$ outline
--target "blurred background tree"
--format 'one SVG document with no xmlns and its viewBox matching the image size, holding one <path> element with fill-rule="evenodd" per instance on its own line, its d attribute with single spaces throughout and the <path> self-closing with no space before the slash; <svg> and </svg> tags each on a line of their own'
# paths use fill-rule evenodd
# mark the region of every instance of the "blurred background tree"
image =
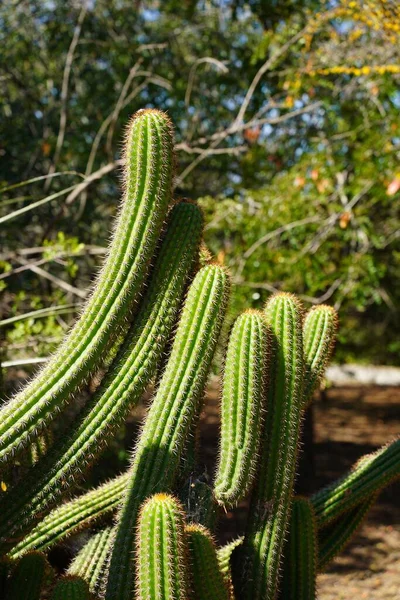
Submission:
<svg viewBox="0 0 400 600">
<path fill-rule="evenodd" d="M 206 241 L 219 260 L 230 267 L 236 284 L 232 302 L 232 315 L 250 304 L 258 308 L 275 289 L 299 293 L 307 306 L 326 301 L 338 307 L 342 325 L 336 360 L 399 364 L 400 236 L 400 134 L 398 117 L 400 104 L 400 10 L 396 0 L 316 1 L 169 0 L 148 2 L 137 0 L 5 0 L 0 7 L 1 60 L 0 131 L 0 291 L 1 330 L 7 359 L 48 355 L 76 314 L 103 253 L 119 193 L 120 140 L 128 117 L 139 108 L 151 106 L 167 110 L 176 126 L 178 168 L 176 176 L 177 194 L 197 198 L 206 211 Z"/>
</svg>

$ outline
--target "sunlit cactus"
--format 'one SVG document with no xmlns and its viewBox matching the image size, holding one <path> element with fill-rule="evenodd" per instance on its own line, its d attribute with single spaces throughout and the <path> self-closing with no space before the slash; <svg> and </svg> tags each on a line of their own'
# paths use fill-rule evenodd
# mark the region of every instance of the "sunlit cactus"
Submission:
<svg viewBox="0 0 400 600">
<path fill-rule="evenodd" d="M 316 581 L 318 554 L 317 533 L 314 511 L 308 498 L 296 497 L 293 501 L 290 525 L 290 532 L 287 545 L 286 543 L 282 587 L 282 600 L 314 600 L 316 596 Z"/>
<path fill-rule="evenodd" d="M 91 592 L 97 592 L 100 587 L 109 549 L 113 534 L 113 530 L 110 526 L 91 536 L 87 542 L 75 557 L 68 569 L 67 574 L 74 575 L 84 579 L 87 583 Z"/>
<path fill-rule="evenodd" d="M 221 410 L 221 436 L 218 466 L 214 484 L 216 500 L 222 505 L 229 507 L 234 506 L 248 493 L 255 474 L 261 438 L 261 428 L 265 410 L 266 371 L 267 367 L 268 337 L 267 329 L 263 314 L 255 311 L 248 311 L 240 316 L 234 324 L 230 337 L 225 363 Z"/>
<path fill-rule="evenodd" d="M 219 356 L 225 351 L 222 342 L 213 362 L 227 308 L 230 278 L 225 268 L 214 262 L 202 239 L 202 215 L 195 203 L 172 199 L 173 141 L 170 122 L 164 113 L 152 109 L 138 112 L 129 125 L 125 147 L 125 186 L 124 197 L 107 258 L 85 309 L 63 344 L 40 374 L 0 410 L 0 460 L 5 470 L 0 480 L 0 598 L 25 600 L 314 600 L 316 573 L 324 569 L 355 532 L 382 488 L 400 475 L 400 439 L 359 460 L 350 472 L 309 498 L 292 498 L 303 414 L 323 376 L 335 341 L 337 325 L 336 310 L 323 305 L 312 308 L 304 318 L 301 303 L 290 293 L 277 293 L 269 299 L 264 312 L 248 310 L 234 320 L 221 373 L 222 379 L 220 452 L 213 486 L 206 471 L 196 464 L 203 398 L 211 367 L 219 368 Z M 129 467 L 123 473 L 62 503 L 62 495 L 71 492 L 148 389 L 153 397 L 132 451 Z M 65 433 L 48 443 L 54 418 L 102 363 L 108 369 L 96 391 L 65 425 Z M 68 571 L 55 582 L 43 552 L 85 528 Z M 213 536 L 224 509 L 232 519 L 238 506 L 247 511 L 246 497 L 250 495 L 245 535 L 217 549 Z M 7 460 L 23 449 L 28 460 L 20 459 L 21 476 L 6 478 Z"/>
<path fill-rule="evenodd" d="M 183 510 L 175 498 L 166 494 L 157 494 L 146 501 L 141 510 L 138 524 L 137 541 L 137 549 L 135 558 L 136 568 L 136 600 L 188 600 L 188 581 L 186 547 Z"/>
<path fill-rule="evenodd" d="M 172 487 L 179 465 L 179 458 L 194 420 L 198 415 L 210 365 L 226 309 L 229 280 L 224 269 L 216 265 L 209 265 L 202 268 L 196 276 L 189 290 L 183 310 L 168 363 L 133 454 L 127 487 L 118 519 L 116 535 L 111 556 L 106 595 L 106 600 L 128 600 L 133 592 L 134 573 L 130 558 L 135 545 L 135 530 L 138 510 L 141 504 L 151 493 L 167 491 Z"/>
<path fill-rule="evenodd" d="M 100 388 L 85 408 L 83 416 L 79 415 L 71 426 L 69 434 L 62 445 L 55 444 L 46 457 L 42 458 L 23 481 L 0 500 L 3 517 L 0 527 L 0 538 L 5 538 L 25 529 L 56 502 L 58 498 L 76 483 L 85 472 L 84 465 L 93 460 L 110 440 L 117 427 L 124 421 L 130 408 L 138 402 L 159 361 L 174 324 L 186 282 L 195 261 L 202 228 L 202 217 L 200 211 L 194 204 L 183 202 L 172 209 L 165 235 L 146 291 L 126 338 Z"/>
<path fill-rule="evenodd" d="M 229 587 L 225 582 L 223 574 L 220 569 L 215 543 L 210 533 L 204 526 L 197 524 L 189 524 L 185 529 L 189 554 L 189 569 L 191 577 L 193 600 L 229 600 Z"/>
<path fill-rule="evenodd" d="M 320 305 L 315 307 L 308 312 L 305 318 L 303 328 L 304 359 L 305 365 L 304 388 L 303 394 L 305 407 L 310 402 L 312 396 L 323 376 L 331 356 L 336 338 L 336 333 L 338 325 L 338 321 L 337 314 L 334 308 L 324 305 Z"/>
<path fill-rule="evenodd" d="M 244 555 L 243 564 L 243 597 L 247 600 L 273 600 L 276 596 L 283 545 L 288 526 L 292 497 L 300 430 L 300 423 L 303 394 L 303 375 L 304 371 L 302 333 L 302 309 L 297 299 L 293 295 L 281 293 L 276 295 L 269 300 L 265 310 L 267 322 L 272 334 L 272 347 L 270 375 L 270 384 L 268 389 L 266 414 L 258 479 L 252 495 L 247 530 L 242 551 Z"/>
<path fill-rule="evenodd" d="M 173 139 L 170 121 L 165 114 L 155 110 L 145 110 L 136 114 L 129 124 L 125 143 L 124 196 L 107 257 L 92 293 L 80 317 L 64 342 L 44 369 L 18 394 L 0 410 L 0 460 L 7 459 L 23 447 L 41 431 L 57 413 L 68 398 L 92 371 L 102 358 L 104 351 L 141 290 L 148 265 L 154 251 L 171 198 L 172 169 L 173 165 L 172 150 Z"/>
</svg>

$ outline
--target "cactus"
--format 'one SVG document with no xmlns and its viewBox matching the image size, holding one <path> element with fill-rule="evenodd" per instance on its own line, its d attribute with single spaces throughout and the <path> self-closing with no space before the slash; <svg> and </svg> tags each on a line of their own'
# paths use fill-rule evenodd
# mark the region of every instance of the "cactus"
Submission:
<svg viewBox="0 0 400 600">
<path fill-rule="evenodd" d="M 6 596 L 7 600 L 39 600 L 43 587 L 49 574 L 50 568 L 44 554 L 37 552 L 33 552 L 27 554 L 18 562 L 11 575 L 6 588 Z"/>
<path fill-rule="evenodd" d="M 245 559 L 243 574 L 243 598 L 255 600 L 259 599 L 272 600 L 276 595 L 282 550 L 290 513 L 291 499 L 295 472 L 302 403 L 304 365 L 303 360 L 302 331 L 302 310 L 297 300 L 289 294 L 278 294 L 271 298 L 265 309 L 267 321 L 272 333 L 271 379 L 267 399 L 267 412 L 264 431 L 264 443 L 261 452 L 260 472 L 252 497 L 246 534 L 243 548 Z"/>
<path fill-rule="evenodd" d="M 109 527 L 91 536 L 88 541 L 79 552 L 70 565 L 67 572 L 70 575 L 79 576 L 87 582 L 90 591 L 94 593 L 98 590 L 101 582 L 101 578 L 106 565 L 107 555 L 113 535 L 113 529 Z"/>
<path fill-rule="evenodd" d="M 269 299 L 264 313 L 248 311 L 239 316 L 232 328 L 224 366 L 220 455 L 213 489 L 197 473 L 195 439 L 205 385 L 227 305 L 229 277 L 223 268 L 212 263 L 211 255 L 201 240 L 202 216 L 195 204 L 185 201 L 175 204 L 168 215 L 173 164 L 171 127 L 165 115 L 155 110 L 140 111 L 130 123 L 127 135 L 124 200 L 106 262 L 83 314 L 47 367 L 25 389 L 0 410 L 0 461 L 5 461 L 22 448 L 30 446 L 29 460 L 13 483 L 0 481 L 0 548 L 9 554 L 0 558 L 0 597 L 26 599 L 81 600 L 99 592 L 107 600 L 176 600 L 197 599 L 262 600 L 315 598 L 316 569 L 323 569 L 355 532 L 381 488 L 400 475 L 400 439 L 361 459 L 349 473 L 308 499 L 292 497 L 302 415 L 323 375 L 336 337 L 337 315 L 327 306 L 315 306 L 302 321 L 302 308 L 294 296 L 282 292 Z M 61 505 L 61 496 L 72 489 L 111 438 L 151 381 L 156 382 L 156 392 L 135 446 L 127 472 Z M 79 530 L 110 518 L 117 511 L 115 526 L 105 526 L 89 538 L 49 596 L 47 585 L 48 568 L 44 555 L 31 550 L 46 550 Z M 41 444 L 51 430 L 50 422 L 102 361 L 108 370 L 98 389 L 70 424 L 62 443 Z M 219 508 L 234 508 L 253 487 L 245 536 L 217 550 L 209 530 L 215 527 Z M 193 274 L 178 326 L 172 334 L 186 284 Z M 284 563 L 282 587 L 278 571 Z M 9 578 L 11 564 L 17 565 Z M 184 511 L 192 523 L 187 526 Z"/>
<path fill-rule="evenodd" d="M 124 199 L 106 261 L 93 291 L 82 314 L 67 338 L 47 365 L 32 382 L 0 410 L 0 460 L 8 458 L 32 439 L 56 414 L 68 397 L 81 383 L 99 361 L 110 338 L 118 330 L 118 326 L 127 313 L 142 287 L 147 266 L 152 256 L 171 197 L 172 163 L 172 140 L 171 125 L 167 117 L 159 111 L 148 110 L 137 113 L 128 127 L 125 148 L 125 188 Z"/>
<path fill-rule="evenodd" d="M 90 600 L 90 592 L 87 583 L 79 577 L 73 576 L 65 576 L 56 583 L 50 598 L 52 600 Z"/>
<path fill-rule="evenodd" d="M 232 507 L 245 497 L 252 483 L 255 473 L 258 456 L 266 378 L 267 358 L 267 330 L 262 313 L 254 311 L 247 311 L 236 320 L 231 333 L 226 357 L 221 408 L 221 436 L 219 462 L 214 484 L 216 500 L 225 507 Z"/>
<path fill-rule="evenodd" d="M 286 550 L 286 556 L 282 587 L 282 600 L 312 600 L 316 598 L 316 584 L 317 562 L 318 551 L 317 546 L 317 532 L 314 512 L 311 504 L 308 499 L 301 497 L 296 497 L 293 501 L 290 528 L 290 534 Z"/>
<path fill-rule="evenodd" d="M 85 473 L 84 464 L 98 455 L 115 430 L 124 420 L 128 411 L 140 398 L 148 381 L 154 373 L 156 366 L 173 327 L 187 276 L 192 268 L 200 237 L 202 225 L 201 213 L 194 204 L 184 202 L 179 204 L 172 210 L 167 231 L 149 285 L 124 343 L 118 353 L 100 389 L 84 409 L 83 417 L 78 416 L 64 444 L 54 446 L 51 452 L 32 469 L 27 478 L 4 497 L 0 503 L 3 517 L 0 527 L 0 538 L 15 535 L 35 521 L 37 514 L 42 514 Z"/>
<path fill-rule="evenodd" d="M 390 444 L 383 447 L 371 454 L 361 458 L 346 475 L 320 491 L 314 494 L 311 499 L 315 512 L 318 528 L 324 527 L 337 518 L 383 488 L 400 475 L 400 438 Z"/>
<path fill-rule="evenodd" d="M 136 563 L 137 576 L 136 585 L 136 600 L 186 600 L 188 592 L 187 568 L 185 552 L 186 548 L 183 510 L 175 498 L 167 494 L 159 493 L 147 500 L 141 509 L 138 524 Z"/>
<path fill-rule="evenodd" d="M 378 493 L 372 495 L 347 513 L 343 515 L 329 527 L 320 531 L 319 539 L 318 568 L 319 571 L 324 571 L 326 567 L 343 549 L 349 542 L 359 528 L 366 517 L 371 507 L 376 501 Z"/>
<path fill-rule="evenodd" d="M 219 566 L 215 543 L 210 533 L 204 526 L 197 524 L 189 524 L 185 529 L 189 551 L 189 559 L 193 596 L 193 600 L 229 600 L 229 589 L 225 582 L 224 578 Z"/>
<path fill-rule="evenodd" d="M 303 340 L 305 368 L 303 397 L 304 407 L 308 405 L 312 398 L 313 394 L 321 380 L 332 353 L 336 337 L 336 333 L 338 325 L 338 320 L 336 311 L 331 307 L 324 305 L 319 305 L 310 310 L 307 314 L 303 326 Z"/>
<path fill-rule="evenodd" d="M 228 277 L 224 270 L 215 264 L 201 268 L 189 290 L 169 360 L 146 420 L 133 456 L 129 476 L 129 481 L 118 520 L 118 528 L 112 552 L 106 595 L 106 600 L 131 598 L 134 576 L 130 558 L 134 545 L 134 533 L 138 509 L 150 493 L 168 491 L 177 473 L 180 455 L 193 420 L 198 413 L 211 361 L 226 308 L 228 288 Z"/>
</svg>

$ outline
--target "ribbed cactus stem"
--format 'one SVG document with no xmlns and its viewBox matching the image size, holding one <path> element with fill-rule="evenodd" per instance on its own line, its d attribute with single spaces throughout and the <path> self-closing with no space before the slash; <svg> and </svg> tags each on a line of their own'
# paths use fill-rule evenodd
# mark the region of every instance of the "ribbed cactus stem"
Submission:
<svg viewBox="0 0 400 600">
<path fill-rule="evenodd" d="M 32 552 L 24 556 L 17 564 L 11 575 L 6 588 L 7 589 L 5 597 L 8 600 L 40 600 L 42 589 L 45 583 L 50 570 L 45 555 L 38 552 Z"/>
<path fill-rule="evenodd" d="M 76 576 L 64 576 L 56 584 L 50 597 L 50 600 L 91 600 L 89 589 L 87 583 L 82 579 Z"/>
<path fill-rule="evenodd" d="M 211 535 L 210 531 L 203 526 L 198 524 L 189 524 L 185 529 L 189 551 L 189 568 L 193 592 L 193 600 L 229 600 L 229 590 L 219 566 L 215 543 Z"/>
<path fill-rule="evenodd" d="M 146 501 L 141 510 L 138 525 L 136 563 L 136 600 L 188 600 L 188 586 L 183 511 L 177 500 L 168 494 L 157 494 Z"/>
<path fill-rule="evenodd" d="M 101 583 L 101 579 L 105 568 L 109 549 L 113 534 L 113 529 L 109 527 L 91 536 L 88 541 L 78 553 L 70 565 L 67 572 L 70 575 L 75 575 L 80 577 L 86 581 L 89 587 L 89 590 L 93 593 L 98 591 Z"/>
<path fill-rule="evenodd" d="M 29 473 L 27 477 L 1 499 L 0 506 L 3 516 L 0 528 L 0 538 L 7 538 L 26 529 L 56 502 L 58 498 L 77 482 L 85 474 L 85 465 L 99 455 L 116 430 L 123 422 L 129 411 L 139 400 L 149 380 L 154 374 L 174 324 L 182 298 L 186 280 L 192 269 L 195 261 L 202 228 L 202 218 L 200 210 L 194 204 L 183 202 L 174 207 L 169 218 L 167 231 L 159 252 L 146 292 L 140 304 L 137 314 L 115 359 L 100 388 L 84 409 L 83 416 L 78 415 L 65 442 L 60 445 L 56 444 L 48 454 Z"/>
<path fill-rule="evenodd" d="M 318 550 L 317 545 L 317 534 L 314 511 L 311 504 L 308 499 L 300 497 L 296 497 L 293 501 L 290 526 L 290 533 L 288 542 L 286 546 L 286 552 L 282 588 L 282 600 L 314 600 L 316 597 L 316 585 L 317 563 Z"/>
<path fill-rule="evenodd" d="M 45 550 L 51 547 L 82 529 L 89 526 L 108 514 L 116 510 L 120 504 L 128 481 L 128 474 L 125 473 L 98 487 L 59 506 L 52 511 L 25 537 L 13 547 L 9 554 L 10 558 L 15 559 L 34 549 Z"/>
<path fill-rule="evenodd" d="M 311 501 L 314 507 L 318 528 L 324 527 L 344 513 L 356 506 L 400 476 L 400 438 L 390 444 L 382 447 L 377 451 L 360 459 L 347 474 L 312 496 Z"/>
<path fill-rule="evenodd" d="M 8 457 L 24 446 L 48 424 L 68 398 L 84 380 L 102 358 L 104 351 L 142 288 L 147 266 L 154 250 L 171 197 L 173 137 L 169 120 L 164 113 L 154 110 L 146 110 L 138 112 L 130 123 L 126 136 L 124 177 L 125 187 L 124 197 L 107 258 L 91 295 L 82 314 L 64 342 L 43 370 L 18 394 L 0 410 L 0 460 Z"/>
<path fill-rule="evenodd" d="M 180 456 L 188 434 L 192 427 L 194 418 L 198 415 L 211 362 L 226 308 L 229 280 L 224 269 L 216 265 L 209 265 L 200 270 L 189 289 L 167 366 L 147 417 L 131 462 L 128 485 L 118 519 L 118 529 L 111 557 L 106 594 L 106 600 L 129 600 L 133 592 L 134 574 L 130 558 L 135 544 L 135 530 L 138 511 L 141 503 L 152 493 L 168 491 L 173 483 L 179 467 Z"/>
<path fill-rule="evenodd" d="M 222 506 L 232 507 L 245 497 L 254 479 L 260 444 L 265 395 L 268 343 L 268 335 L 263 313 L 256 311 L 247 311 L 236 320 L 231 333 L 226 356 L 221 407 L 221 437 L 219 459 L 214 486 L 216 499 Z"/>
<path fill-rule="evenodd" d="M 338 323 L 338 319 L 337 314 L 334 308 L 326 305 L 319 305 L 310 310 L 305 317 L 303 328 L 303 339 L 305 370 L 304 383 L 304 406 L 306 407 L 309 403 L 323 376 L 326 368 L 331 357 L 336 338 Z"/>
<path fill-rule="evenodd" d="M 266 318 L 272 334 L 272 351 L 269 388 L 267 398 L 267 413 L 264 427 L 259 476 L 253 491 L 246 534 L 243 549 L 246 556 L 243 573 L 243 597 L 247 600 L 273 600 L 276 596 L 281 556 L 289 519 L 297 456 L 303 393 L 303 378 L 302 309 L 296 298 L 290 294 L 280 293 L 270 298 L 265 310 Z"/>
<path fill-rule="evenodd" d="M 318 571 L 323 572 L 329 563 L 342 551 L 351 540 L 367 516 L 370 509 L 377 499 L 378 493 L 372 495 L 347 513 L 343 514 L 329 527 L 320 531 L 319 534 Z"/>
</svg>

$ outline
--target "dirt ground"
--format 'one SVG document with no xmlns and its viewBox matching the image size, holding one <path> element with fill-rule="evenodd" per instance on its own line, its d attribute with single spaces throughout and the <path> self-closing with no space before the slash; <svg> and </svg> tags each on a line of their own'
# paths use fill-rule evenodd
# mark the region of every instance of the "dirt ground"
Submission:
<svg viewBox="0 0 400 600">
<path fill-rule="evenodd" d="M 300 471 L 306 472 L 306 480 L 302 482 L 300 492 L 311 492 L 340 476 L 361 456 L 374 450 L 399 434 L 400 430 L 400 389 L 376 387 L 342 387 L 329 390 L 314 403 L 314 464 L 311 470 L 309 456 L 306 465 L 300 465 Z M 400 483 L 395 483 L 382 493 L 376 505 L 351 543 L 318 579 L 318 600 L 400 600 Z M 217 447 L 218 417 L 218 403 L 215 390 L 211 389 L 208 395 L 207 403 L 201 426 L 201 446 L 203 450 L 203 459 L 206 464 L 213 464 Z M 226 541 L 241 533 L 241 529 L 246 506 L 241 506 L 235 516 L 229 512 L 221 525 L 219 535 L 222 541 Z"/>
</svg>

